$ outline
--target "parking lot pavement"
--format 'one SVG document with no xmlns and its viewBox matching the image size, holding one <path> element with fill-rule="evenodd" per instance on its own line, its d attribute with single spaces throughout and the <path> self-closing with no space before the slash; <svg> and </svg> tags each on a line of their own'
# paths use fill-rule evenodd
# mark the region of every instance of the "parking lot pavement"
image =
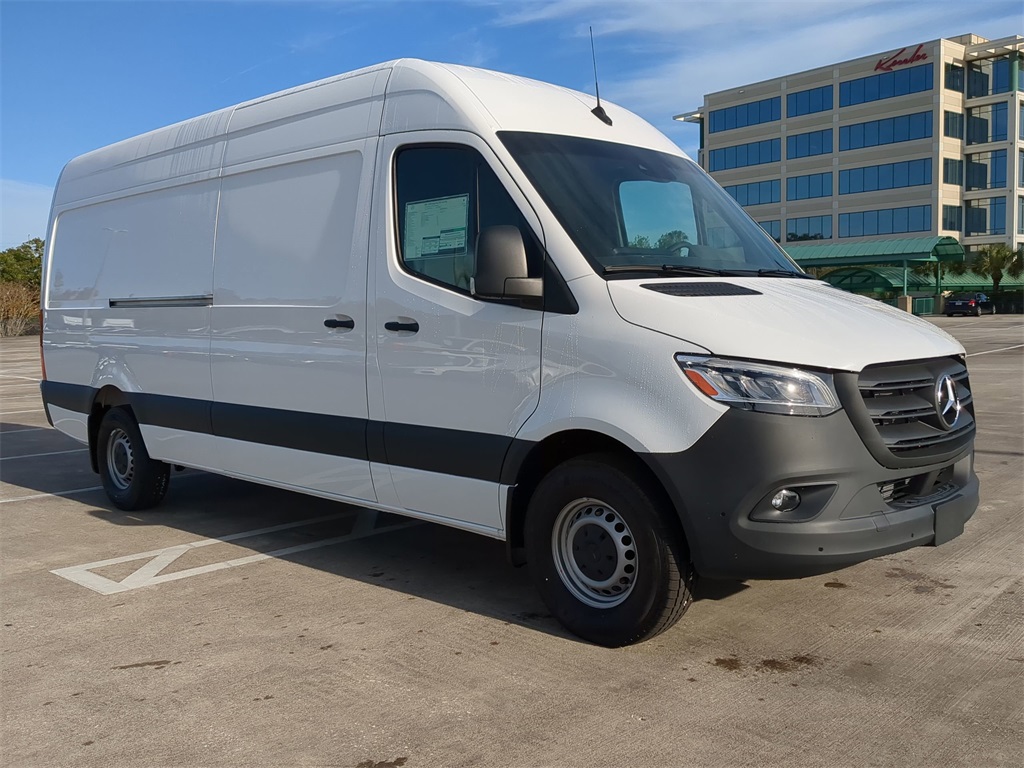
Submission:
<svg viewBox="0 0 1024 768">
<path fill-rule="evenodd" d="M 735 766 L 739 765 L 1020 766 L 1024 752 L 1024 436 L 1024 323 L 1019 315 L 934 320 L 966 345 L 978 412 L 977 468 L 982 482 L 982 505 L 962 536 L 939 548 L 917 548 L 828 575 L 792 581 L 699 585 L 698 600 L 677 627 L 649 642 L 617 651 L 586 645 L 563 632 L 534 594 L 525 571 L 505 564 L 503 544 L 465 533 L 192 471 L 175 474 L 166 503 L 153 512 L 132 515 L 109 506 L 81 446 L 47 427 L 38 399 L 38 349 L 33 338 L 0 341 L 0 615 L 0 757 L 5 766 L 517 766 Z"/>
</svg>

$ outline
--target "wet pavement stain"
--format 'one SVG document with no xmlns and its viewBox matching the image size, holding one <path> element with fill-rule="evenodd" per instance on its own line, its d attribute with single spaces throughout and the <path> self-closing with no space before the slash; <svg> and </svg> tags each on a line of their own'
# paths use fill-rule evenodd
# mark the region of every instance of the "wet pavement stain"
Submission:
<svg viewBox="0 0 1024 768">
<path fill-rule="evenodd" d="M 808 654 L 802 655 L 793 655 L 789 660 L 794 663 L 801 666 L 819 666 L 821 661 L 818 657 Z"/>
<path fill-rule="evenodd" d="M 829 581 L 831 582 L 826 582 L 823 586 L 827 588 L 839 589 L 843 589 L 848 588 L 848 585 L 842 582 L 836 581 Z"/>
<path fill-rule="evenodd" d="M 156 669 L 160 669 L 172 663 L 170 660 L 158 660 L 154 661 L 142 662 L 112 667 L 112 669 L 119 670 L 149 667 L 155 667 Z"/>
<path fill-rule="evenodd" d="M 713 665 L 730 671 L 737 671 L 743 668 L 743 662 L 735 657 L 730 657 L 728 658 L 716 658 L 713 663 Z"/>
<path fill-rule="evenodd" d="M 922 593 L 931 593 L 935 588 L 948 589 L 955 589 L 956 585 L 930 577 L 925 574 L 917 572 L 900 567 L 892 567 L 886 571 L 885 575 L 889 578 L 898 579 L 915 582 L 922 582 L 915 587 L 915 592 Z"/>
<path fill-rule="evenodd" d="M 797 665 L 791 662 L 774 659 L 765 659 L 760 662 L 760 668 L 772 671 L 785 672 L 790 672 L 796 669 Z"/>
<path fill-rule="evenodd" d="M 380 761 L 376 762 L 372 760 L 366 760 L 357 764 L 356 768 L 400 768 L 406 764 L 408 760 L 408 757 L 405 756 L 396 758 L 392 761 Z"/>
</svg>

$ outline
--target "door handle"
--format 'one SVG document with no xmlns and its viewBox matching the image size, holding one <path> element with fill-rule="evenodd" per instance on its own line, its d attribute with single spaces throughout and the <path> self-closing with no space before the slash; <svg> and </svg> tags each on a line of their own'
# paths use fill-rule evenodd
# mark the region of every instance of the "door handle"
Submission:
<svg viewBox="0 0 1024 768">
<path fill-rule="evenodd" d="M 326 318 L 323 323 L 325 327 L 333 329 L 338 328 L 348 329 L 350 330 L 354 328 L 355 324 L 353 319 L 343 315 L 336 318 Z"/>
<path fill-rule="evenodd" d="M 416 333 L 419 329 L 419 325 L 417 321 L 413 320 L 408 322 L 389 321 L 385 323 L 385 330 L 393 332 L 407 332 Z"/>
</svg>

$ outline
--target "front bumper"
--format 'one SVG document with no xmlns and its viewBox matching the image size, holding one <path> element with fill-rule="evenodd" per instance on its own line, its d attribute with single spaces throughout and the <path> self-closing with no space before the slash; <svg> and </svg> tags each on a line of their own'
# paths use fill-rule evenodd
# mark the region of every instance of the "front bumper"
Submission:
<svg viewBox="0 0 1024 768">
<path fill-rule="evenodd" d="M 921 545 L 938 545 L 959 535 L 979 503 L 979 484 L 974 469 L 973 439 L 954 456 L 935 463 L 896 469 L 883 467 L 869 452 L 844 410 L 823 418 L 806 418 L 730 410 L 689 450 L 675 454 L 648 454 L 643 457 L 664 485 L 680 517 L 696 570 L 706 578 L 790 578 L 830 572 L 867 559 Z M 799 488 L 803 501 L 790 517 L 773 516 L 770 498 L 783 488 Z"/>
</svg>

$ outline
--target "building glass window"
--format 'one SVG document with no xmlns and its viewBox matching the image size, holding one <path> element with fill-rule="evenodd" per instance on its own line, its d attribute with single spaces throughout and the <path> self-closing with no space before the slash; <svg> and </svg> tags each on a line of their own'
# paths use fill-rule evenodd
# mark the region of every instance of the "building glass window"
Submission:
<svg viewBox="0 0 1024 768">
<path fill-rule="evenodd" d="M 771 180 L 728 186 L 724 187 L 725 191 L 729 194 L 742 206 L 746 206 L 780 202 L 780 180 Z"/>
<path fill-rule="evenodd" d="M 833 109 L 833 85 L 828 85 L 793 93 L 787 95 L 787 117 L 793 117 L 827 111 Z"/>
<path fill-rule="evenodd" d="M 905 207 L 873 210 L 839 215 L 839 238 L 895 234 L 925 231 L 931 230 L 931 204 Z"/>
<path fill-rule="evenodd" d="M 1007 153 L 1005 149 L 995 151 L 971 154 L 966 157 L 966 183 L 965 187 L 968 191 L 1001 188 L 1005 188 L 1007 184 Z"/>
<path fill-rule="evenodd" d="M 965 236 L 980 235 L 1006 235 L 1006 197 L 1001 197 L 965 201 Z"/>
<path fill-rule="evenodd" d="M 943 183 L 956 185 L 959 186 L 963 184 L 963 175 L 964 165 L 963 160 L 950 158 L 943 158 Z"/>
<path fill-rule="evenodd" d="M 1017 234 L 1024 234 L 1024 197 L 1019 196 L 1017 199 L 1018 200 L 1017 223 Z"/>
<path fill-rule="evenodd" d="M 756 222 L 777 242 L 781 242 L 781 220 L 771 220 Z"/>
<path fill-rule="evenodd" d="M 839 174 L 839 194 L 842 195 L 932 184 L 932 166 L 930 157 L 914 160 L 842 170 Z"/>
<path fill-rule="evenodd" d="M 709 171 L 713 172 L 735 168 L 781 161 L 781 142 L 779 138 L 771 139 L 712 150 L 708 152 Z"/>
<path fill-rule="evenodd" d="M 830 154 L 833 150 L 833 129 L 825 129 L 806 133 L 787 136 L 787 159 L 793 159 L 826 154 Z"/>
<path fill-rule="evenodd" d="M 1019 150 L 1018 155 L 1018 173 L 1017 186 L 1024 187 L 1024 150 Z"/>
<path fill-rule="evenodd" d="M 839 101 L 840 107 L 848 106 L 932 90 L 933 86 L 933 67 L 930 63 L 869 76 L 840 83 L 840 94 Z"/>
<path fill-rule="evenodd" d="M 959 139 L 964 139 L 964 118 L 963 113 L 947 111 L 944 111 L 944 136 Z"/>
<path fill-rule="evenodd" d="M 945 88 L 962 93 L 964 92 L 964 66 L 948 63 L 945 66 Z"/>
<path fill-rule="evenodd" d="M 1018 126 L 1018 136 L 1020 139 L 1024 139 L 1024 102 L 1022 102 L 1019 107 Z M 1022 73 L 1022 88 L 1024 88 L 1024 73 Z"/>
<path fill-rule="evenodd" d="M 717 110 L 710 111 L 708 118 L 708 133 L 713 133 L 780 120 L 781 116 L 781 96 L 766 99 Z"/>
<path fill-rule="evenodd" d="M 942 212 L 942 230 L 949 231 L 961 232 L 963 220 L 963 212 L 961 206 L 947 205 L 943 205 Z"/>
<path fill-rule="evenodd" d="M 832 239 L 832 220 L 831 215 L 825 216 L 816 216 L 787 219 L 786 226 L 786 242 L 811 240 Z"/>
<path fill-rule="evenodd" d="M 844 126 L 839 129 L 839 150 L 844 151 L 932 137 L 932 112 L 923 112 Z"/>
<path fill-rule="evenodd" d="M 833 178 L 830 172 L 791 177 L 787 178 L 787 201 L 798 200 L 832 196 L 832 186 Z"/>
<path fill-rule="evenodd" d="M 967 82 L 967 98 L 973 98 L 982 97 L 1011 91 L 1011 67 L 1017 63 L 1006 57 L 991 59 L 968 63 Z"/>
<path fill-rule="evenodd" d="M 1006 102 L 968 109 L 967 118 L 966 143 L 969 145 L 1007 140 L 1008 135 L 1007 120 L 1007 106 Z"/>
</svg>

